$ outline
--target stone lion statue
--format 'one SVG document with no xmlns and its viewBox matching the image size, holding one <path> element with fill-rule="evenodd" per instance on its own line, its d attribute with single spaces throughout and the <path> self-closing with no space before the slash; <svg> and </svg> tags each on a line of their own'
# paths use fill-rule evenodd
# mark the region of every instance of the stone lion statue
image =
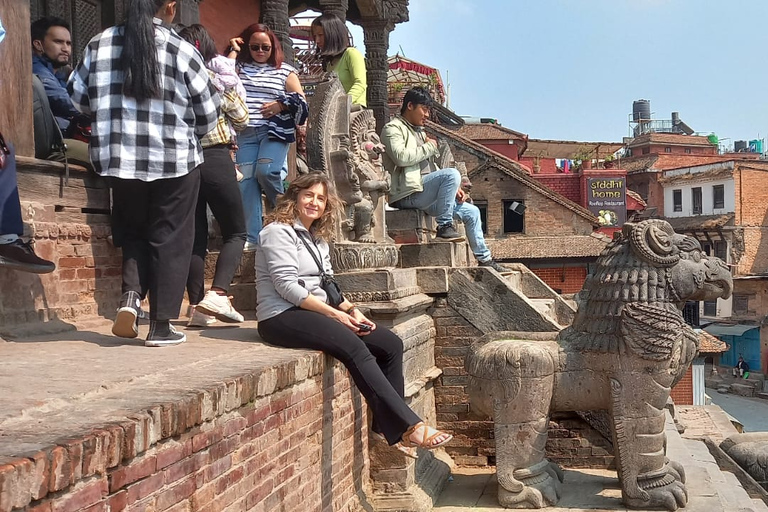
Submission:
<svg viewBox="0 0 768 512">
<path fill-rule="evenodd" d="M 720 259 L 706 255 L 695 238 L 677 234 L 666 221 L 654 219 L 625 225 L 620 235 L 603 251 L 578 297 L 579 307 L 572 325 L 557 333 L 492 333 L 474 344 L 465 363 L 470 379 L 470 401 L 473 408 L 494 418 L 499 504 L 512 508 L 542 508 L 558 502 L 563 475 L 559 468 L 544 458 L 549 414 L 556 411 L 607 411 L 610 421 L 623 502 L 627 507 L 676 509 L 687 504 L 684 469 L 665 457 L 664 408 L 672 387 L 681 379 L 698 351 L 698 339 L 680 313 L 687 300 L 711 300 L 730 297 L 733 282 L 728 268 Z"/>
</svg>

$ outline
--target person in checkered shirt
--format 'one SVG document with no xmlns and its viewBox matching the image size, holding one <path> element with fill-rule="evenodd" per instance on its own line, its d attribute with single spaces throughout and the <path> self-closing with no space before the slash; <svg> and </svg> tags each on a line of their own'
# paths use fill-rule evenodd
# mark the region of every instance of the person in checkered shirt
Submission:
<svg viewBox="0 0 768 512">
<path fill-rule="evenodd" d="M 210 79 L 202 58 L 198 51 L 168 26 L 176 14 L 176 2 L 171 0 L 128 0 L 125 24 L 108 28 L 90 41 L 79 64 L 70 77 L 68 89 L 76 108 L 92 117 L 91 159 L 97 173 L 108 178 L 113 189 L 113 206 L 118 215 L 114 222 L 123 234 L 123 292 L 112 331 L 118 337 L 137 338 L 141 299 L 149 294 L 150 328 L 144 346 L 163 346 L 180 344 L 187 338 L 171 326 L 170 320 L 178 317 L 190 263 L 194 234 L 194 216 L 200 181 L 199 165 L 204 161 L 199 139 L 215 127 L 219 116 L 220 98 Z"/>
</svg>

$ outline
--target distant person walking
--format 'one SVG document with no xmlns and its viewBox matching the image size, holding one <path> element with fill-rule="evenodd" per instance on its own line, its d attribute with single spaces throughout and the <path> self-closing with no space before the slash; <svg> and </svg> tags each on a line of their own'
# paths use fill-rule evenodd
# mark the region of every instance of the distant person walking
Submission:
<svg viewBox="0 0 768 512">
<path fill-rule="evenodd" d="M 322 59 L 324 71 L 335 71 L 344 89 L 350 96 L 353 104 L 358 104 L 364 107 L 367 105 L 366 93 L 367 89 L 367 76 L 365 59 L 359 50 L 350 45 L 350 39 L 349 32 L 344 22 L 337 16 L 331 13 L 325 13 L 313 20 L 311 27 L 312 37 L 317 47 L 318 53 Z"/>
<path fill-rule="evenodd" d="M 168 26 L 176 14 L 176 2 L 172 0 L 132 0 L 127 3 L 125 23 L 105 30 L 89 42 L 82 60 L 69 79 L 68 88 L 76 108 L 92 117 L 91 159 L 97 173 L 110 179 L 122 234 L 123 272 L 122 296 L 112 331 L 116 336 L 131 338 L 138 336 L 138 317 L 141 300 L 149 294 L 150 328 L 145 346 L 176 345 L 186 340 L 185 335 L 175 330 L 169 321 L 178 317 L 188 273 L 194 235 L 194 215 L 200 182 L 199 166 L 204 159 L 198 137 L 209 133 L 218 123 L 220 101 L 199 52 Z"/>
<path fill-rule="evenodd" d="M 309 112 L 300 81 L 293 67 L 284 63 L 281 44 L 273 32 L 264 24 L 252 24 L 237 37 L 231 39 L 228 56 L 237 59 L 240 77 L 246 90 L 246 100 L 249 111 L 248 128 L 242 132 L 238 142 L 237 163 L 244 177 L 240 182 L 247 227 L 246 251 L 255 249 L 263 223 L 262 214 L 262 192 L 266 197 L 267 206 L 273 208 L 276 204 L 278 196 L 283 193 L 283 177 L 281 171 L 286 160 L 290 143 L 296 140 L 296 127 L 304 123 Z"/>
</svg>

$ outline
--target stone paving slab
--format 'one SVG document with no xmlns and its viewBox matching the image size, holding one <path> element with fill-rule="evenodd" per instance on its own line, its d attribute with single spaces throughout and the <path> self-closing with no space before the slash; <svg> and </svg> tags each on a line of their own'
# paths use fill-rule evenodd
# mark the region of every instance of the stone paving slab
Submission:
<svg viewBox="0 0 768 512">
<path fill-rule="evenodd" d="M 186 329 L 188 341 L 176 347 L 145 348 L 142 339 L 130 340 L 113 337 L 110 333 L 111 323 L 88 329 L 0 342 L 0 461 L 39 450 L 93 428 L 123 420 L 130 415 L 159 405 L 175 402 L 196 395 L 200 390 L 214 388 L 242 375 L 257 374 L 265 378 L 257 380 L 259 385 L 268 387 L 270 375 L 267 369 L 285 364 L 293 364 L 297 374 L 312 375 L 320 366 L 323 357 L 317 352 L 288 350 L 263 344 L 257 332 L 255 321 L 246 321 L 238 327 L 223 326 L 199 330 Z M 141 325 L 140 336 L 145 336 L 149 327 Z"/>
</svg>

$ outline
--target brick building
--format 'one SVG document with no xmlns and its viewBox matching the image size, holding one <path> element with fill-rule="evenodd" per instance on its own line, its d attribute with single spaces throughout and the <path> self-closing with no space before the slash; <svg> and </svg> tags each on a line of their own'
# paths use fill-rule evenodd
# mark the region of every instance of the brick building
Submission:
<svg viewBox="0 0 768 512">
<path fill-rule="evenodd" d="M 761 324 L 768 314 L 768 229 L 766 226 L 768 187 L 768 162 L 757 160 L 732 159 L 723 161 L 665 170 L 658 179 L 664 198 L 663 209 L 666 218 L 678 232 L 690 234 L 698 239 L 706 253 L 718 256 L 731 266 L 734 277 L 734 288 L 732 298 L 701 303 L 700 312 L 702 324 L 709 323 L 704 329 L 726 341 L 731 348 L 722 355 L 722 365 L 733 366 L 741 354 L 755 371 L 763 371 L 768 360 L 768 333 L 762 332 Z"/>
<path fill-rule="evenodd" d="M 608 237 L 594 233 L 598 226 L 595 216 L 576 202 L 544 185 L 533 177 L 527 168 L 503 154 L 448 129 L 429 122 L 428 129 L 440 137 L 447 139 L 456 161 L 464 162 L 473 185 L 471 194 L 474 204 L 480 208 L 486 240 L 495 258 L 502 261 L 523 263 L 555 290 L 562 293 L 575 293 L 581 289 L 589 267 L 609 241 Z M 526 206 L 521 215 L 509 209 L 515 202 Z"/>
</svg>

